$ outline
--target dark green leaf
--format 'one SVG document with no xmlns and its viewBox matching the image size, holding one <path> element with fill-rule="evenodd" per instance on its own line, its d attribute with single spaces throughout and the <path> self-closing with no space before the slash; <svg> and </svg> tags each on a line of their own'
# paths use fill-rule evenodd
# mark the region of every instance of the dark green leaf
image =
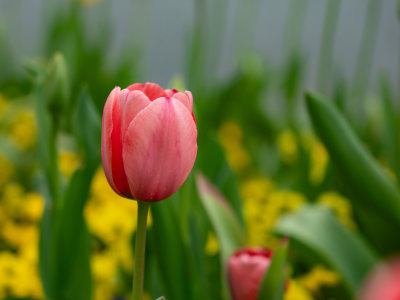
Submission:
<svg viewBox="0 0 400 300">
<path fill-rule="evenodd" d="M 337 110 L 326 98 L 321 95 L 313 93 L 307 93 L 306 97 L 308 110 L 315 129 L 328 150 L 331 157 L 334 163 L 340 170 L 345 178 L 345 181 L 356 195 L 353 201 L 357 201 L 361 204 L 367 206 L 371 209 L 376 210 L 380 213 L 400 225 L 400 191 L 393 180 L 375 160 L 362 144 L 341 114 Z"/>
<path fill-rule="evenodd" d="M 285 281 L 285 266 L 288 249 L 288 240 L 284 240 L 281 246 L 275 250 L 273 254 L 271 263 L 267 271 L 264 276 L 257 299 L 260 300 L 270 299 L 271 300 L 283 300 Z"/>
</svg>

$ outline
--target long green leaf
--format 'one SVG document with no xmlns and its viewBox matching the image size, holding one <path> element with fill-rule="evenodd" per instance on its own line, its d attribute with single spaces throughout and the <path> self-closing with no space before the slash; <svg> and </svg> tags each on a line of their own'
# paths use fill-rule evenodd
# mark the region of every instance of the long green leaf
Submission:
<svg viewBox="0 0 400 300">
<path fill-rule="evenodd" d="M 232 208 L 229 204 L 223 197 L 211 184 L 204 176 L 199 173 L 196 175 L 196 179 L 200 198 L 215 230 L 221 245 L 221 252 L 224 264 L 233 252 L 244 245 L 244 233 L 237 218 L 233 212 Z"/>
<path fill-rule="evenodd" d="M 313 250 L 319 255 L 336 270 L 340 273 L 350 293 L 354 296 L 360 284 L 368 272 L 374 265 L 377 261 L 377 257 L 363 241 L 355 234 L 341 224 L 334 216 L 329 209 L 310 205 L 305 207 L 299 211 L 284 216 L 275 224 L 275 231 L 280 234 L 286 235 L 299 241 Z"/>
<path fill-rule="evenodd" d="M 331 157 L 334 163 L 340 170 L 345 178 L 345 181 L 357 197 L 351 200 L 358 202 L 358 205 L 366 205 L 371 209 L 376 210 L 394 222 L 400 225 L 400 190 L 392 179 L 375 160 L 372 156 L 365 148 L 343 117 L 332 104 L 324 96 L 314 93 L 307 93 L 306 97 L 308 110 L 315 129 L 328 150 Z"/>
<path fill-rule="evenodd" d="M 239 222 L 232 208 L 219 192 L 211 184 L 204 176 L 199 173 L 195 175 L 199 194 L 201 201 L 217 235 L 220 245 L 220 249 L 222 264 L 222 275 L 225 294 L 229 296 L 228 287 L 228 283 L 226 273 L 226 265 L 229 258 L 234 251 L 244 246 L 245 239 L 244 236 L 244 231 Z"/>
<path fill-rule="evenodd" d="M 258 295 L 257 300 L 263 300 L 267 299 L 272 300 L 282 300 L 284 295 L 285 275 L 285 266 L 288 249 L 288 240 L 284 240 L 281 246 L 276 249 L 273 254 L 271 263 L 267 271 L 264 276 Z"/>
</svg>

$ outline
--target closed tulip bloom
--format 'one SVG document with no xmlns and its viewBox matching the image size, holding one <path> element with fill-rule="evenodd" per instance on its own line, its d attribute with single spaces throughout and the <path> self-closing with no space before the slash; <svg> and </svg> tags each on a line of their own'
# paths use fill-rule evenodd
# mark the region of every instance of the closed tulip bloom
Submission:
<svg viewBox="0 0 400 300">
<path fill-rule="evenodd" d="M 228 277 L 231 293 L 233 300 L 256 300 L 264 275 L 270 265 L 271 261 L 272 251 L 257 247 L 252 248 L 244 248 L 234 253 L 228 261 Z"/>
<path fill-rule="evenodd" d="M 386 262 L 379 264 L 371 273 L 367 278 L 362 287 L 360 295 L 359 300 L 400 300 L 400 257 L 390 260 Z"/>
<path fill-rule="evenodd" d="M 140 84 L 136 83 L 122 90 L 118 87 L 114 88 L 108 97 L 104 107 L 102 125 L 102 142 L 101 147 L 103 166 L 107 179 L 113 190 L 122 196 L 148 202 L 158 201 L 169 197 L 181 186 L 188 176 L 194 164 L 197 152 L 197 128 L 192 108 L 193 100 L 191 92 L 187 91 L 183 93 L 176 90 L 165 90 L 158 85 L 153 83 Z"/>
</svg>

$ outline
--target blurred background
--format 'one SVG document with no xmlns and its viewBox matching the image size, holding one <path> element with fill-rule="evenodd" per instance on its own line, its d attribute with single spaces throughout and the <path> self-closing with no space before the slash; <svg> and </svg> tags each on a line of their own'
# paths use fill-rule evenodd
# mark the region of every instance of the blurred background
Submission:
<svg viewBox="0 0 400 300">
<path fill-rule="evenodd" d="M 133 268 L 132 257 L 136 225 L 136 203 L 119 197 L 109 187 L 101 167 L 100 138 L 102 108 L 113 86 L 125 87 L 134 82 L 155 82 L 166 88 L 192 91 L 198 128 L 198 158 L 193 172 L 176 195 L 152 206 L 149 224 L 145 289 L 146 300 L 164 295 L 169 299 L 231 299 L 226 280 L 226 260 L 234 249 L 247 245 L 278 249 L 282 235 L 290 236 L 286 275 L 289 284 L 284 300 L 323 299 L 356 299 L 363 281 L 377 263 L 399 253 L 400 195 L 398 180 L 400 173 L 400 2 L 396 0 L 283 0 L 153 1 L 132 0 L 98 1 L 0 0 L 0 299 L 129 299 Z M 229 212 L 206 200 L 194 175 L 202 172 L 229 202 Z M 232 215 L 231 224 L 215 220 L 215 212 Z M 307 90 L 321 93 L 308 95 L 307 104 L 304 97 Z"/>
</svg>

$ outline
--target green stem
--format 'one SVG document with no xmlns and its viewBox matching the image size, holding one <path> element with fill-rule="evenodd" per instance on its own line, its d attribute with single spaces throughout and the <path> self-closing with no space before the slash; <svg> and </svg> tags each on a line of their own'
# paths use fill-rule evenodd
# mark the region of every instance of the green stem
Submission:
<svg viewBox="0 0 400 300">
<path fill-rule="evenodd" d="M 132 300 L 142 300 L 143 292 L 144 273 L 145 257 L 146 230 L 147 224 L 147 217 L 150 204 L 142 201 L 138 201 L 138 211 L 137 226 L 135 248 L 135 254 L 133 282 Z"/>
</svg>

